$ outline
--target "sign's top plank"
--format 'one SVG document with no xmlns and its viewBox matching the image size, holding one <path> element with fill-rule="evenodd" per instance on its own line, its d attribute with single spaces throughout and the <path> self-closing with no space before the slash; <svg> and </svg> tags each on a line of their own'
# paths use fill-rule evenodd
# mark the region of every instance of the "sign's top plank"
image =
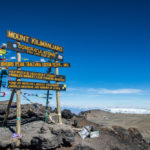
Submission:
<svg viewBox="0 0 150 150">
<path fill-rule="evenodd" d="M 65 76 L 61 75 L 48 74 L 36 72 L 28 71 L 19 70 L 15 70 L 9 69 L 8 71 L 8 75 L 12 77 L 26 78 L 33 79 L 43 80 L 54 81 L 64 82 L 65 80 Z"/>
<path fill-rule="evenodd" d="M 55 67 L 53 68 L 62 67 L 70 67 L 70 63 L 53 63 L 39 62 L 0 62 L 0 67 Z"/>
<path fill-rule="evenodd" d="M 64 51 L 63 52 L 63 47 L 57 45 L 44 41 L 31 37 L 29 37 L 29 36 L 18 33 L 8 30 L 7 31 L 7 37 L 18 41 L 28 43 L 33 45 L 42 47 L 53 50 L 59 52 L 63 53 Z"/>
<path fill-rule="evenodd" d="M 46 51 L 32 47 L 24 45 L 11 42 L 8 42 L 7 45 L 7 49 L 20 52 L 23 53 L 25 53 L 38 56 L 52 59 L 63 61 L 63 56 L 61 55 Z"/>
</svg>

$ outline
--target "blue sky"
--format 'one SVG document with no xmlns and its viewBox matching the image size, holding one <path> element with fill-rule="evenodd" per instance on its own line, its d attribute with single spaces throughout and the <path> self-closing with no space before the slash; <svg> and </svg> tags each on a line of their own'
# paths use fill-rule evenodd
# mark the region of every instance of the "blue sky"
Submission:
<svg viewBox="0 0 150 150">
<path fill-rule="evenodd" d="M 0 17 L 0 42 L 3 43 L 9 41 L 6 37 L 6 31 L 7 29 L 57 44 L 64 47 L 64 62 L 71 62 L 71 68 L 60 69 L 60 74 L 66 75 L 67 81 L 66 83 L 68 88 L 66 92 L 61 92 L 61 101 L 62 105 L 66 105 L 79 107 L 93 107 L 97 106 L 102 107 L 149 107 L 150 105 L 150 50 L 150 8 L 149 10 L 150 2 L 146 0 L 142 1 L 134 0 L 125 0 L 121 1 L 113 0 L 41 0 L 36 1 L 34 0 L 19 1 L 15 0 L 11 1 L 6 0 L 1 2 Z M 22 58 L 29 58 L 33 61 L 42 59 L 35 56 L 22 54 Z M 15 52 L 9 52 L 7 57 L 16 56 Z M 37 69 L 26 68 L 26 70 L 35 70 Z M 50 102 L 55 104 L 55 98 Z M 45 100 L 36 100 L 41 101 L 45 103 Z M 40 91 L 30 91 L 31 93 Z M 39 70 L 44 72 L 46 70 Z"/>
</svg>

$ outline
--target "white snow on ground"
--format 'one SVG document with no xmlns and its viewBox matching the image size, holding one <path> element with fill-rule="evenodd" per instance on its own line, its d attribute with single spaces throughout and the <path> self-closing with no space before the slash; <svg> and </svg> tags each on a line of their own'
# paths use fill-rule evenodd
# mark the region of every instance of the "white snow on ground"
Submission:
<svg viewBox="0 0 150 150">
<path fill-rule="evenodd" d="M 107 110 L 112 113 L 122 113 L 135 114 L 150 114 L 150 109 L 143 109 L 129 108 L 111 108 Z"/>
</svg>

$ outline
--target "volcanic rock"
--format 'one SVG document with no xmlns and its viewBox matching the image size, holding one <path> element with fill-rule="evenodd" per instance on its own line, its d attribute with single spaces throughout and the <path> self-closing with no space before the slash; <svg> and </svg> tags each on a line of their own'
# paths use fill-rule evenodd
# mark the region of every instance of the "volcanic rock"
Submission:
<svg viewBox="0 0 150 150">
<path fill-rule="evenodd" d="M 66 109 L 65 108 L 62 112 L 62 118 L 69 119 L 71 119 L 73 116 L 72 112 L 70 110 Z"/>
<path fill-rule="evenodd" d="M 80 145 L 78 145 L 73 149 L 76 150 L 94 150 L 94 149 L 88 146 L 82 145 L 78 144 Z"/>
<path fill-rule="evenodd" d="M 122 143 L 128 144 L 129 146 L 129 144 L 134 147 L 135 146 L 136 146 L 138 150 L 139 147 L 139 150 L 145 150 L 149 148 L 149 144 L 144 140 L 142 135 L 141 134 L 138 130 L 139 129 L 133 128 L 129 128 L 128 130 L 123 128 L 119 126 L 112 126 L 112 129 L 114 129 L 110 132 L 114 134 L 117 139 L 120 139 L 118 140 Z"/>
<path fill-rule="evenodd" d="M 66 125 L 62 124 L 62 125 L 57 124 L 53 125 L 48 124 L 42 121 L 36 121 L 22 125 L 21 131 L 22 135 L 20 142 L 20 148 L 25 149 L 43 150 L 47 150 L 56 148 L 60 146 L 60 145 L 64 145 L 71 146 L 74 141 L 74 133 L 70 127 Z M 3 149 L 15 147 L 14 144 L 12 137 L 12 133 L 9 128 L 0 128 L 0 149 Z M 15 127 L 11 127 L 14 129 L 15 131 Z"/>
<path fill-rule="evenodd" d="M 35 149 L 50 149 L 58 147 L 62 144 L 62 146 L 66 142 L 71 145 L 71 144 L 74 140 L 74 134 L 70 127 L 63 124 L 61 125 L 57 124 L 53 125 L 50 125 L 42 121 L 36 121 L 38 122 L 29 123 L 25 125 L 22 127 L 23 137 L 21 140 L 22 147 L 32 147 Z M 26 137 L 31 137 L 27 139 Z"/>
</svg>

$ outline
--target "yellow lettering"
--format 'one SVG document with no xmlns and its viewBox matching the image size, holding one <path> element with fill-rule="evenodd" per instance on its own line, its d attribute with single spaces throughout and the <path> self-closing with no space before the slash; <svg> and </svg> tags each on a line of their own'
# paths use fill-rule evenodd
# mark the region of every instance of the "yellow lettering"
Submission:
<svg viewBox="0 0 150 150">
<path fill-rule="evenodd" d="M 32 38 L 31 39 L 31 44 L 34 44 L 36 39 Z"/>
<path fill-rule="evenodd" d="M 29 37 L 27 35 L 26 37 L 26 41 L 28 44 L 29 40 Z"/>
<path fill-rule="evenodd" d="M 7 32 L 7 37 L 15 39 L 14 38 L 14 32 L 8 31 Z"/>
<path fill-rule="evenodd" d="M 45 47 L 45 42 L 44 41 L 40 41 L 39 44 L 41 46 Z"/>
<path fill-rule="evenodd" d="M 14 33 L 14 39 L 20 40 L 19 39 L 19 34 L 18 33 Z"/>
<path fill-rule="evenodd" d="M 26 36 L 22 35 L 20 35 L 20 40 L 25 42 L 26 40 Z"/>
</svg>

